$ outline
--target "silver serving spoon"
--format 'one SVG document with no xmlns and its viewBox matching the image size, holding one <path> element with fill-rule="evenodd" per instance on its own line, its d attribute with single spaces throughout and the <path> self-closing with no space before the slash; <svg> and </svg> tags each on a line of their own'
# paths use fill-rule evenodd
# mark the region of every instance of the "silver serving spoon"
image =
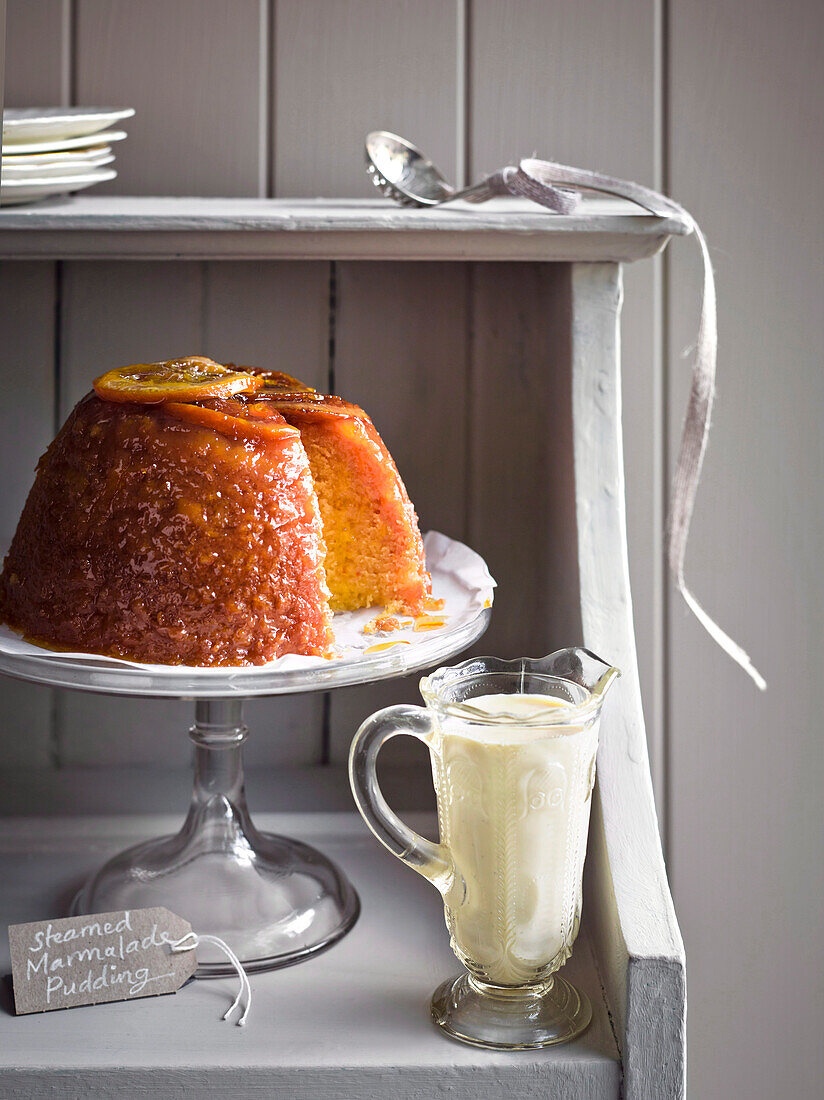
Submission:
<svg viewBox="0 0 824 1100">
<path fill-rule="evenodd" d="M 387 197 L 405 206 L 430 207 L 460 199 L 472 203 L 481 203 L 500 195 L 514 195 L 526 197 L 557 212 L 570 213 L 577 207 L 581 197 L 576 193 L 552 186 L 547 182 L 525 177 L 522 168 L 508 166 L 472 186 L 456 190 L 431 161 L 409 141 L 388 131 L 373 131 L 367 135 L 365 149 L 367 173 L 376 187 Z"/>
</svg>

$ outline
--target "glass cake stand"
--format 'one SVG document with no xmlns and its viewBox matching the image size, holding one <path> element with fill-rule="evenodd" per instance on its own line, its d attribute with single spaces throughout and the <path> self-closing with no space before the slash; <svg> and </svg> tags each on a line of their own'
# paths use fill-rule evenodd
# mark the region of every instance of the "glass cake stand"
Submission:
<svg viewBox="0 0 824 1100">
<path fill-rule="evenodd" d="M 353 926 L 359 914 L 359 898 L 343 872 L 320 852 L 297 840 L 258 831 L 250 818 L 245 799 L 242 750 L 248 731 L 241 718 L 244 698 L 316 691 L 392 678 L 432 666 L 461 652 L 485 632 L 491 612 L 487 607 L 467 622 L 396 648 L 303 669 L 236 668 L 212 669 L 107 664 L 94 658 L 68 658 L 52 652 L 17 654 L 0 652 L 0 672 L 47 686 L 129 696 L 189 698 L 195 701 L 195 722 L 188 733 L 195 745 L 194 788 L 188 815 L 179 833 L 140 844 L 115 856 L 90 877 L 75 899 L 71 912 L 78 914 L 164 906 L 188 920 L 195 930 L 223 937 L 251 972 L 292 965 L 331 946 Z M 198 977 L 218 977 L 232 972 L 232 966 L 200 947 Z"/>
</svg>

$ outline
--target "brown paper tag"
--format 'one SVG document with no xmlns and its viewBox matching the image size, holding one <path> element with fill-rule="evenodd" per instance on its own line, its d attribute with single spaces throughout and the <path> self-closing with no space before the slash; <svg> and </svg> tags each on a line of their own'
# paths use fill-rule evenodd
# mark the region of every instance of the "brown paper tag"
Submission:
<svg viewBox="0 0 824 1100">
<path fill-rule="evenodd" d="M 132 999 L 176 992 L 195 972 L 197 963 L 194 950 L 172 954 L 167 947 L 192 931 L 190 923 L 164 908 L 156 907 L 13 925 L 8 927 L 16 1014 L 34 1013 L 91 1004 Z"/>
</svg>

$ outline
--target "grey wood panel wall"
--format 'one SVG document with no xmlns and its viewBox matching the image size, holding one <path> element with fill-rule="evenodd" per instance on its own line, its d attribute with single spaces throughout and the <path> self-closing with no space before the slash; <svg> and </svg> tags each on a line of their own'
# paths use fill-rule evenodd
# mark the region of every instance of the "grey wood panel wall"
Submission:
<svg viewBox="0 0 824 1100">
<path fill-rule="evenodd" d="M 635 265 L 626 272 L 623 375 L 630 551 L 641 672 L 657 797 L 666 828 L 671 875 L 690 960 L 690 1094 L 696 1097 L 818 1095 L 824 1090 L 820 953 L 809 949 L 823 920 L 821 830 L 810 826 L 824 774 L 811 656 L 824 643 L 818 553 L 822 540 L 822 238 L 822 7 L 813 0 L 741 5 L 734 0 L 600 0 L 596 6 L 527 0 L 425 0 L 167 0 L 9 0 L 6 94 L 10 106 L 113 99 L 136 107 L 112 189 L 135 193 L 366 195 L 359 140 L 372 125 L 408 132 L 459 182 L 529 151 L 662 185 L 692 209 L 708 233 L 719 281 L 721 340 L 719 395 L 688 565 L 696 591 L 763 667 L 772 688 L 764 698 L 717 653 L 669 589 L 660 562 L 663 505 L 688 382 L 680 354 L 693 339 L 698 287 L 695 245 L 678 241 L 664 261 Z M 0 270 L 0 322 L 4 336 L 1 523 L 12 526 L 55 417 L 103 361 L 180 351 L 167 342 L 196 339 L 208 354 L 262 360 L 270 351 L 285 368 L 322 380 L 331 364 L 337 385 L 370 407 L 401 465 L 424 520 L 477 543 L 493 560 L 502 581 L 490 648 L 556 643 L 545 623 L 568 628 L 567 611 L 544 621 L 510 585 L 506 547 L 483 504 L 491 447 L 467 410 L 517 423 L 530 394 L 551 406 L 551 330 L 539 290 L 551 290 L 551 271 L 387 266 L 318 265 L 105 265 L 16 265 Z M 101 700 L 64 697 L 5 681 L 1 737 L 4 762 L 36 767 L 184 758 L 186 712 L 166 703 L 108 712 Z M 415 694 L 414 682 L 334 695 L 323 740 L 320 703 L 257 703 L 251 720 L 283 732 L 250 740 L 255 761 L 340 759 L 354 724 L 372 707 Z M 421 411 L 436 394 L 462 397 L 463 417 L 449 428 L 450 477 L 440 493 L 414 441 L 441 429 Z M 535 529 L 525 497 L 506 505 L 524 530 Z M 506 371 L 516 389 L 497 392 Z"/>
<path fill-rule="evenodd" d="M 7 4 L 6 14 L 5 95 L 6 106 L 50 106 L 68 104 L 70 97 L 70 0 L 18 0 Z"/>
<path fill-rule="evenodd" d="M 0 469 L 4 483 L 0 501 L 0 538 L 4 547 L 10 541 L 33 476 L 35 464 L 54 434 L 56 398 L 55 341 L 55 264 L 24 264 L 0 265 L 0 332 L 2 336 L 2 404 L 5 411 L 0 430 Z M 0 728 L 1 757 L 5 763 L 43 767 L 53 764 L 53 694 L 49 689 L 39 690 L 33 685 L 2 679 L 2 721 Z"/>
<path fill-rule="evenodd" d="M 696 215 L 708 235 L 719 283 L 720 354 L 718 399 L 687 564 L 693 589 L 735 638 L 747 646 L 770 685 L 764 696 L 715 651 L 677 601 L 672 602 L 670 668 L 670 853 L 675 899 L 686 946 L 690 986 L 690 1087 L 693 1097 L 811 1097 L 824 1095 L 824 1053 L 821 1042 L 824 959 L 819 944 L 824 918 L 824 832 L 821 814 L 824 749 L 818 694 L 820 655 L 824 646 L 821 552 L 824 541 L 824 328 L 821 307 L 824 285 L 824 67 L 824 8 L 797 0 L 775 6 L 763 0 L 743 5 L 733 0 L 675 0 L 671 8 L 670 177 L 672 192 Z M 694 337 L 684 303 L 695 299 L 698 249 L 684 245 L 670 253 L 670 314 L 671 362 Z M 682 372 L 672 372 L 669 431 L 674 449 L 688 382 Z"/>
<path fill-rule="evenodd" d="M 272 157 L 274 194 L 293 196 L 365 195 L 362 144 L 368 130 L 383 128 L 408 135 L 421 144 L 452 179 L 458 162 L 459 90 L 459 14 L 464 9 L 459 0 L 331 0 L 308 4 L 300 0 L 276 0 L 274 7 L 274 75 Z"/>
<path fill-rule="evenodd" d="M 117 148 L 119 177 L 107 186 L 111 193 L 144 194 L 253 195 L 266 193 L 265 143 L 261 140 L 268 118 L 267 101 L 259 92 L 267 83 L 268 59 L 259 42 L 268 5 L 257 0 L 144 0 L 137 3 L 108 0 L 78 0 L 75 6 L 72 93 L 77 102 L 134 105 L 137 114 L 129 122 L 130 139 Z"/>
</svg>

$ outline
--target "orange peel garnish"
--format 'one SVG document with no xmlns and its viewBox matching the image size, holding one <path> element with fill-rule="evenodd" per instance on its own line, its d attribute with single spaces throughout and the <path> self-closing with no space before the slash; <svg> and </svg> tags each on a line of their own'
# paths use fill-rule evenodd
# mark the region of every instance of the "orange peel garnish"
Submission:
<svg viewBox="0 0 824 1100">
<path fill-rule="evenodd" d="M 266 397 L 283 416 L 309 421 L 335 417 L 347 419 L 363 419 L 367 416 L 360 407 L 333 395 L 297 393 L 281 393 L 267 392 Z"/>
<path fill-rule="evenodd" d="M 264 369 L 259 367 L 245 365 L 237 366 L 231 362 L 227 367 L 236 370 L 250 373 L 263 379 L 262 393 L 313 394 L 317 392 L 314 388 L 309 386 L 293 376 L 281 371 Z"/>
<path fill-rule="evenodd" d="M 122 403 L 156 404 L 173 401 L 182 402 L 211 398 L 227 397 L 240 393 L 251 393 L 261 389 L 265 383 L 262 376 L 224 366 L 204 357 L 190 356 L 157 363 L 137 364 L 110 370 L 93 381 L 94 390 L 101 399 L 111 402 Z"/>
<path fill-rule="evenodd" d="M 275 420 L 248 419 L 215 409 L 193 404 L 173 402 L 166 402 L 162 410 L 179 420 L 199 426 L 209 428 L 223 435 L 241 442 L 245 441 L 270 442 L 290 439 L 299 440 L 299 431 L 289 425 L 279 417 Z"/>
</svg>

